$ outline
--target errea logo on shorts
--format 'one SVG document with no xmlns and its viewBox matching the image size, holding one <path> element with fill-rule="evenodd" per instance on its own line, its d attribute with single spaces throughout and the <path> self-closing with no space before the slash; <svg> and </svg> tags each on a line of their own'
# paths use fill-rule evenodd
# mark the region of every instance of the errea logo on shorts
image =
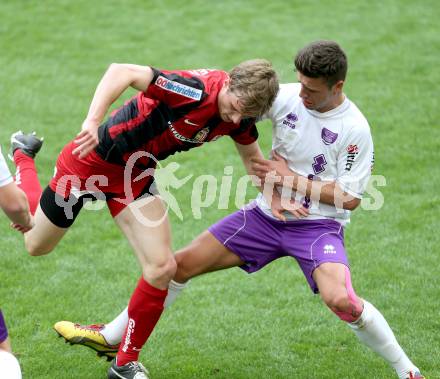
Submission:
<svg viewBox="0 0 440 379">
<path fill-rule="evenodd" d="M 323 251 L 324 249 L 324 254 L 336 254 L 336 251 L 333 245 L 327 244 L 326 246 L 325 244 Z"/>
<path fill-rule="evenodd" d="M 202 96 L 202 90 L 193 88 L 189 86 L 168 79 L 162 76 L 158 76 L 154 84 L 163 89 L 180 95 L 189 98 L 196 100 L 200 100 Z"/>
</svg>

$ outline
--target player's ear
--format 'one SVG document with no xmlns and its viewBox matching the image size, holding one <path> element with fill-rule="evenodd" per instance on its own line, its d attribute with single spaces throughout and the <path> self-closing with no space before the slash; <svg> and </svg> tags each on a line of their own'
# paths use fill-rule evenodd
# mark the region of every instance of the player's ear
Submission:
<svg viewBox="0 0 440 379">
<path fill-rule="evenodd" d="M 335 83 L 334 87 L 335 91 L 339 91 L 338 92 L 342 91 L 343 85 L 344 85 L 344 81 L 343 80 L 339 80 L 339 81 Z"/>
<path fill-rule="evenodd" d="M 226 90 L 230 89 L 229 88 L 230 80 L 229 78 L 225 80 L 223 84 L 223 88 Z"/>
</svg>

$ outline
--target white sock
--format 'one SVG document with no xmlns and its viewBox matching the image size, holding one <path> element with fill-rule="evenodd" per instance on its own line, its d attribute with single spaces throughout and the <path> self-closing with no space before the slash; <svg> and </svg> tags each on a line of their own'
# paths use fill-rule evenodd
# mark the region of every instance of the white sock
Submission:
<svg viewBox="0 0 440 379">
<path fill-rule="evenodd" d="M 170 281 L 168 288 L 168 293 L 165 299 L 164 304 L 164 308 L 168 308 L 171 304 L 173 304 L 175 300 L 182 290 L 186 287 L 189 282 L 190 281 L 183 283 L 179 283 L 173 280 Z"/>
<path fill-rule="evenodd" d="M 128 322 L 128 306 L 113 320 L 104 326 L 105 327 L 101 332 L 107 342 L 111 345 L 115 345 L 121 342 L 123 336 Z M 173 280 L 169 284 L 167 297 L 165 299 L 164 304 L 164 308 L 169 307 L 175 300 L 179 294 L 186 286 L 190 282 L 182 283 L 178 283 Z"/>
<path fill-rule="evenodd" d="M 6 351 L 7 350 L 0 349 L 0 370 L 3 378 L 16 379 L 22 379 L 21 369 L 18 361 L 14 355 Z"/>
<path fill-rule="evenodd" d="M 352 328 L 354 332 L 361 341 L 386 360 L 395 370 L 400 379 L 404 379 L 410 371 L 420 371 L 409 359 L 398 343 L 392 331 L 387 322 L 379 311 L 371 304 L 364 300 L 364 309 L 359 319 L 353 323 L 347 324 Z"/>
<path fill-rule="evenodd" d="M 123 336 L 128 322 L 128 307 L 126 307 L 118 316 L 109 323 L 105 325 L 105 328 L 101 332 L 107 342 L 111 345 L 115 345 L 121 342 Z"/>
</svg>

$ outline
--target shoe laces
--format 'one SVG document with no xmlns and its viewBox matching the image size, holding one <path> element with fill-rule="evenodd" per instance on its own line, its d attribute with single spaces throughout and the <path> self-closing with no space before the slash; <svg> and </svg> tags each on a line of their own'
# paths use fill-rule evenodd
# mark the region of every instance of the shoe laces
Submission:
<svg viewBox="0 0 440 379">
<path fill-rule="evenodd" d="M 135 362 L 130 362 L 128 363 L 130 368 L 134 370 L 135 373 L 142 373 L 146 375 L 147 377 L 148 373 L 148 372 L 146 368 L 140 362 L 134 361 Z"/>
<path fill-rule="evenodd" d="M 79 324 L 74 324 L 75 328 L 76 328 L 89 331 L 96 334 L 100 334 L 100 332 L 104 329 L 104 325 L 102 324 L 83 325 Z"/>
</svg>

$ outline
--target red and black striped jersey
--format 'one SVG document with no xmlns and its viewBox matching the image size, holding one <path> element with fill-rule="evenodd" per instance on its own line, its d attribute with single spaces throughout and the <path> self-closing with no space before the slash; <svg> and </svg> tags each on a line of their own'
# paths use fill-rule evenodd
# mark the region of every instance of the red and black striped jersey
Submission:
<svg viewBox="0 0 440 379">
<path fill-rule="evenodd" d="M 96 149 L 99 155 L 105 160 L 113 163 L 124 164 L 134 152 L 145 151 L 152 155 L 158 160 L 162 160 L 177 152 L 184 151 L 201 145 L 205 142 L 213 141 L 224 135 L 229 135 L 239 144 L 249 144 L 257 140 L 258 134 L 255 124 L 255 119 L 243 119 L 239 125 L 225 122 L 220 118 L 217 99 L 219 92 L 228 76 L 226 72 L 218 70 L 206 70 L 170 71 L 153 69 L 154 75 L 153 80 L 145 92 L 140 92 L 123 106 L 113 112 L 109 118 L 99 129 L 99 144 Z M 152 162 L 145 158 L 138 160 L 136 165 L 143 167 L 152 167 Z"/>
</svg>

